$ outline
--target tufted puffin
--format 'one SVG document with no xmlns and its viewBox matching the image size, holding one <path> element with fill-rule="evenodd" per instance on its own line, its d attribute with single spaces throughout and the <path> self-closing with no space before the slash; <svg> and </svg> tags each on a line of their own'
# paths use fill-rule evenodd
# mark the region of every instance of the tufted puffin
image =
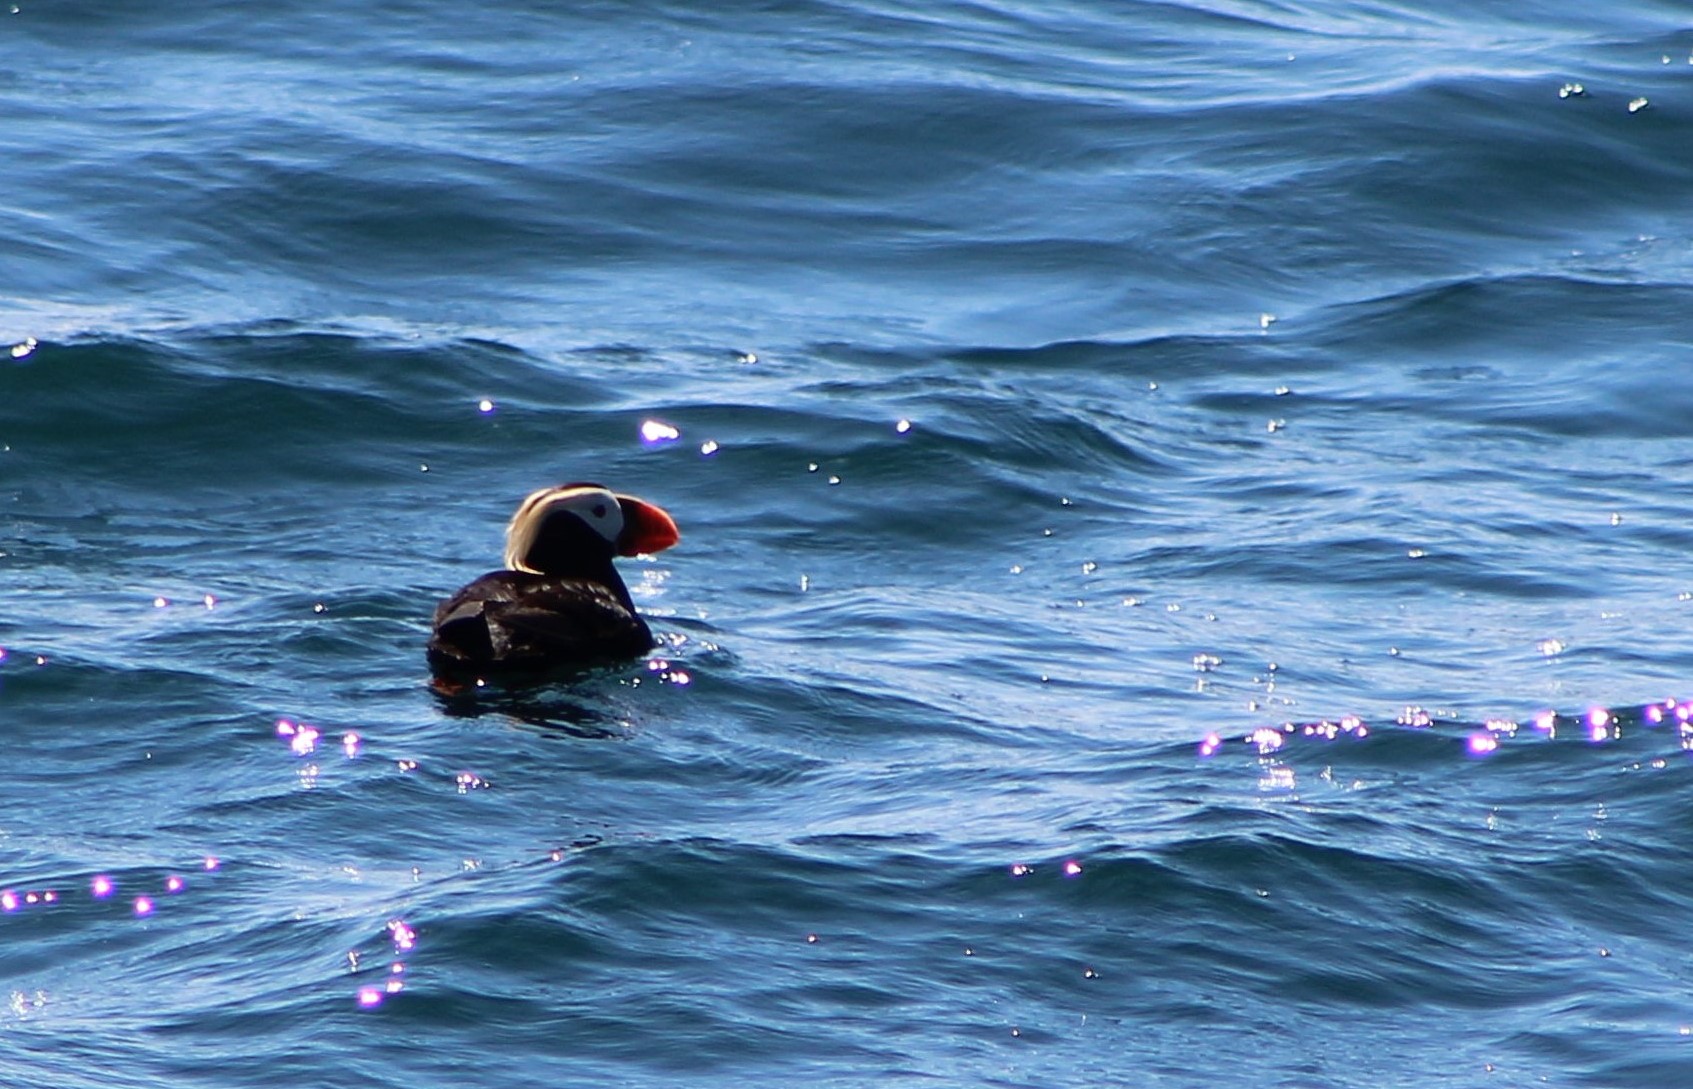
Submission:
<svg viewBox="0 0 1693 1089">
<path fill-rule="evenodd" d="M 652 635 L 613 564 L 613 557 L 655 553 L 677 544 L 680 535 L 670 515 L 655 505 L 592 483 L 573 483 L 539 489 L 523 499 L 506 529 L 505 568 L 477 578 L 437 606 L 427 652 L 434 670 L 454 672 L 570 666 L 641 655 L 653 647 Z"/>
</svg>

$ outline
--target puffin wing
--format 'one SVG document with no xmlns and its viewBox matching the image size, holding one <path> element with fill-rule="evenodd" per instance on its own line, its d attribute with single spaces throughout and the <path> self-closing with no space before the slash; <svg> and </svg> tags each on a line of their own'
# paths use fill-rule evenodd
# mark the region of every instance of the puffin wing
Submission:
<svg viewBox="0 0 1693 1089">
<path fill-rule="evenodd" d="M 549 584 L 517 601 L 500 603 L 489 610 L 489 628 L 498 647 L 503 634 L 507 654 L 514 657 L 539 656 L 554 660 L 589 660 L 642 654 L 651 648 L 651 634 L 644 621 L 627 610 L 608 587 L 587 580 L 549 580 Z"/>
<path fill-rule="evenodd" d="M 491 634 L 485 613 L 490 599 L 474 592 L 483 580 L 477 580 L 437 606 L 433 621 L 433 630 L 427 646 L 428 656 L 433 663 L 444 666 L 459 663 L 484 663 L 494 660 L 495 654 Z"/>
<path fill-rule="evenodd" d="M 493 572 L 472 582 L 437 608 L 429 648 L 431 659 L 441 666 L 546 666 L 641 655 L 651 648 L 651 633 L 644 621 L 625 607 L 610 588 L 591 579 L 557 578 L 522 572 Z"/>
</svg>

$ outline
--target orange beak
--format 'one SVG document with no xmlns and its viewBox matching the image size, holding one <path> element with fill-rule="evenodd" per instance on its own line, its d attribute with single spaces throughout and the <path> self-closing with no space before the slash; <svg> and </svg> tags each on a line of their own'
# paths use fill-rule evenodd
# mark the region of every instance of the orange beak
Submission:
<svg viewBox="0 0 1693 1089">
<path fill-rule="evenodd" d="M 680 535 L 674 520 L 663 509 L 632 496 L 617 494 L 617 499 L 624 515 L 624 528 L 617 541 L 618 555 L 629 556 L 657 553 L 678 543 Z"/>
</svg>

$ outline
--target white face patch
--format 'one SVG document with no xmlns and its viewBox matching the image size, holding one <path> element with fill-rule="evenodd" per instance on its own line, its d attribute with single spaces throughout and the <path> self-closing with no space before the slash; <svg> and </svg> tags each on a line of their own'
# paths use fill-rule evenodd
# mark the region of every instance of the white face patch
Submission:
<svg viewBox="0 0 1693 1089">
<path fill-rule="evenodd" d="M 606 489 L 595 485 L 578 484 L 543 488 L 532 493 L 522 501 L 508 526 L 504 562 L 507 569 L 539 573 L 525 561 L 546 521 L 557 513 L 566 512 L 574 515 L 605 538 L 608 543 L 615 544 L 624 527 L 622 510 L 614 494 Z"/>
</svg>

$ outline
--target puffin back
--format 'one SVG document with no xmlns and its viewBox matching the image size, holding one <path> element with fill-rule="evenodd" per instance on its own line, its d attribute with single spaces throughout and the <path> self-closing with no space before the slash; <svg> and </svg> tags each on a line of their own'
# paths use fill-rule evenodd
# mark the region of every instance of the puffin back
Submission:
<svg viewBox="0 0 1693 1089">
<path fill-rule="evenodd" d="M 580 665 L 643 654 L 652 647 L 652 635 L 645 621 L 624 604 L 614 589 L 592 579 L 556 577 L 516 571 L 498 571 L 482 576 L 442 603 L 436 610 L 433 633 L 428 645 L 429 660 L 438 668 L 535 668 Z"/>
</svg>

